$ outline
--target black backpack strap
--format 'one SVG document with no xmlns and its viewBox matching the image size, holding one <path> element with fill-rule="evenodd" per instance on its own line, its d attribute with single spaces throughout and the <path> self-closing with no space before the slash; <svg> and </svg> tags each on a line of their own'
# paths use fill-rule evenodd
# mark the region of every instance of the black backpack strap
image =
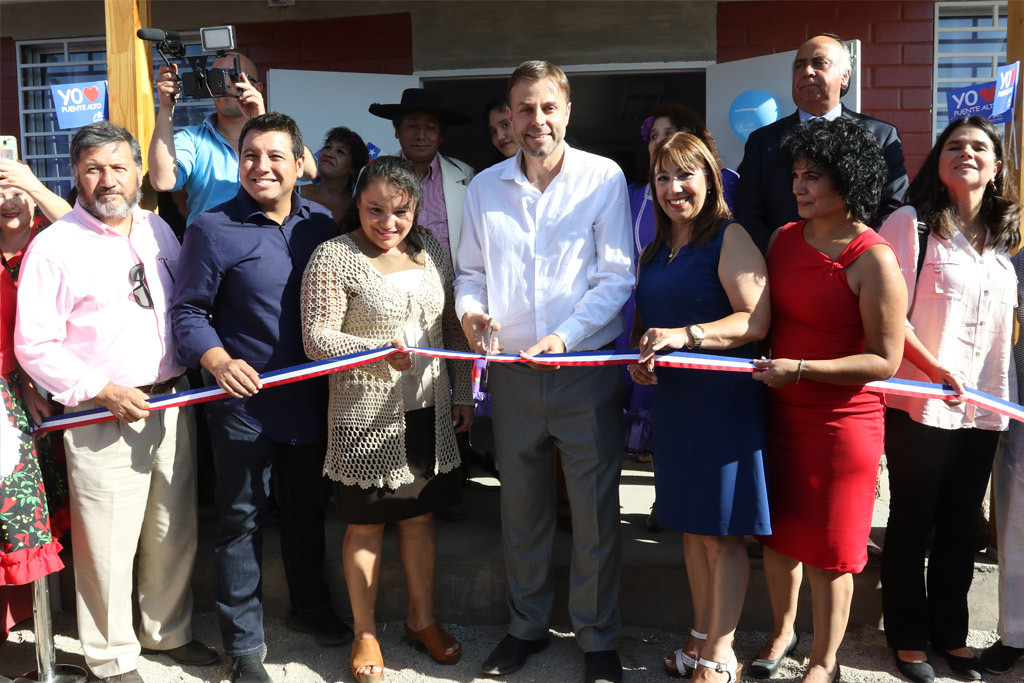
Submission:
<svg viewBox="0 0 1024 683">
<path fill-rule="evenodd" d="M 915 284 L 919 279 L 920 275 L 925 259 L 928 237 L 931 231 L 929 226 L 925 223 L 917 220 L 916 225 L 918 237 L 918 251 L 916 268 L 915 273 Z"/>
<path fill-rule="evenodd" d="M 916 302 L 917 286 L 922 268 L 924 264 L 928 240 L 929 235 L 931 231 L 929 226 L 925 223 L 918 220 L 916 224 L 918 239 L 918 250 L 915 277 L 915 290 L 913 299 L 909 302 L 908 321 L 912 313 L 914 304 Z"/>
</svg>

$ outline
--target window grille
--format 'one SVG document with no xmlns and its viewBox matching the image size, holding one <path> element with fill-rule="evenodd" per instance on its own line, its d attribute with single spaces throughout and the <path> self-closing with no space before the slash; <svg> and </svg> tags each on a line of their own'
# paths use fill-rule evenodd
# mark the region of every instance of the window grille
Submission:
<svg viewBox="0 0 1024 683">
<path fill-rule="evenodd" d="M 74 185 L 69 156 L 71 140 L 77 129 L 60 130 L 49 85 L 107 80 L 106 45 L 104 37 L 88 37 L 51 40 L 20 41 L 16 44 L 21 138 L 18 155 L 53 192 L 66 197 Z M 176 106 L 174 122 L 175 130 L 199 123 L 214 110 L 212 98 L 203 100 L 181 99 Z M 202 54 L 198 32 L 181 34 L 188 54 Z M 163 62 L 154 50 L 154 76 Z M 189 70 L 187 63 L 178 63 L 179 74 Z M 159 105 L 154 92 L 154 107 Z"/>
<path fill-rule="evenodd" d="M 995 80 L 997 67 L 1005 64 L 1007 45 L 1007 1 L 1002 1 L 962 2 L 937 2 L 935 6 L 935 37 L 934 41 L 932 131 L 934 139 L 947 125 L 947 91 L 978 83 Z"/>
</svg>

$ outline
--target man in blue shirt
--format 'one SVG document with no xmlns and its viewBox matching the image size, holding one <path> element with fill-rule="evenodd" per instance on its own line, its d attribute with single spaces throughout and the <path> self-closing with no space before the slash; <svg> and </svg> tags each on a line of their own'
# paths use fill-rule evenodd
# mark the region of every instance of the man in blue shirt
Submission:
<svg viewBox="0 0 1024 683">
<path fill-rule="evenodd" d="M 264 84 L 258 80 L 257 67 L 251 59 L 238 53 L 242 74 L 236 74 L 237 83 L 230 76 L 236 53 L 232 52 L 213 60 L 210 69 L 225 71 L 228 95 L 214 98 L 215 113 L 210 115 L 200 124 L 174 132 L 174 115 L 176 99 L 180 92 L 176 66 L 162 66 L 155 82 L 160 104 L 148 153 L 149 177 L 154 190 L 165 192 L 186 190 L 188 214 L 186 218 L 190 224 L 202 213 L 234 197 L 239 188 L 239 157 L 236 151 L 241 129 L 250 118 L 265 113 Z M 301 177 L 311 180 L 316 177 L 316 166 L 309 151 L 304 149 L 306 167 Z"/>
<path fill-rule="evenodd" d="M 262 623 L 262 533 L 273 470 L 274 492 L 283 517 L 282 552 L 292 607 L 287 621 L 297 629 L 315 633 L 322 644 L 342 644 L 353 639 L 352 630 L 335 616 L 322 572 L 328 484 L 321 474 L 325 450 L 327 385 L 324 379 L 292 383 L 261 393 L 260 373 L 308 361 L 302 346 L 299 299 L 301 279 L 308 260 L 316 246 L 338 233 L 330 212 L 301 198 L 294 186 L 303 169 L 303 145 L 297 125 L 292 118 L 274 112 L 251 118 L 241 130 L 240 189 L 232 199 L 195 218 L 184 239 L 171 311 L 173 328 L 178 341 L 178 360 L 185 365 L 201 368 L 232 397 L 209 405 L 207 410 L 217 472 L 218 529 L 215 556 L 217 614 L 226 653 L 234 657 L 232 681 L 262 683 L 270 680 L 261 662 L 266 651 Z"/>
</svg>

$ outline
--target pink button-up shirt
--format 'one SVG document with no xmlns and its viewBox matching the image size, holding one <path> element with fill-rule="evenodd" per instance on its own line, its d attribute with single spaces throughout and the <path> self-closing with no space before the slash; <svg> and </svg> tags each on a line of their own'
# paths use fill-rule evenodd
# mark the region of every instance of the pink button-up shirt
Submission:
<svg viewBox="0 0 1024 683">
<path fill-rule="evenodd" d="M 423 195 L 418 214 L 418 224 L 423 226 L 442 243 L 446 254 L 451 254 L 447 212 L 444 194 L 442 173 L 440 163 L 439 155 L 437 153 L 429 165 L 427 173 L 421 180 Z"/>
<path fill-rule="evenodd" d="M 1016 277 L 1008 254 L 987 246 L 980 255 L 960 232 L 956 232 L 950 241 L 931 235 L 919 277 L 915 275 L 918 257 L 917 214 L 913 207 L 905 206 L 892 213 L 879 232 L 892 246 L 899 260 L 908 290 L 908 324 L 925 347 L 957 376 L 963 384 L 1003 399 L 1016 398 L 1016 380 L 1010 369 L 1013 316 L 1017 293 Z M 916 422 L 943 429 L 976 428 L 1001 431 L 1007 429 L 1008 418 L 972 405 L 949 406 L 942 401 L 888 395 L 886 405 L 906 411 Z M 928 376 L 905 358 L 895 377 L 929 383 Z"/>
<path fill-rule="evenodd" d="M 185 370 L 174 361 L 174 342 L 167 312 L 180 246 L 169 226 L 154 213 L 136 208 L 130 233 L 127 237 L 104 224 L 77 204 L 73 211 L 39 234 L 30 244 L 21 267 L 14 349 L 20 365 L 59 402 L 70 407 L 95 397 L 108 382 L 126 386 L 144 386 L 169 380 Z M 154 308 L 144 308 L 135 301 L 128 271 L 142 262 Z"/>
</svg>

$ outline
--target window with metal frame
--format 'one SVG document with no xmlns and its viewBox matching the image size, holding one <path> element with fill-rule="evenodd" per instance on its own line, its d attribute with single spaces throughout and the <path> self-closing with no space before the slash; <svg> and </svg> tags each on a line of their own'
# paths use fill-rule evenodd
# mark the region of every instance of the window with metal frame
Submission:
<svg viewBox="0 0 1024 683">
<path fill-rule="evenodd" d="M 933 139 L 947 126 L 947 91 L 995 79 L 997 68 L 1005 64 L 1007 45 L 1007 1 L 984 1 L 936 2 L 933 72 L 933 94 L 932 125 Z"/>
<path fill-rule="evenodd" d="M 106 44 L 103 36 L 52 40 L 19 41 L 16 46 L 18 75 L 19 113 L 21 126 L 20 157 L 53 192 L 66 197 L 74 185 L 69 156 L 71 140 L 77 129 L 61 130 L 58 125 L 50 88 L 51 84 L 64 84 L 107 79 Z M 200 123 L 215 109 L 211 98 L 201 100 L 181 99 L 175 109 L 174 125 L 176 129 Z M 202 54 L 198 32 L 181 33 L 187 54 Z M 154 77 L 163 63 L 154 50 Z M 187 63 L 178 63 L 179 74 L 190 70 Z M 159 105 L 154 93 L 154 107 Z"/>
</svg>

